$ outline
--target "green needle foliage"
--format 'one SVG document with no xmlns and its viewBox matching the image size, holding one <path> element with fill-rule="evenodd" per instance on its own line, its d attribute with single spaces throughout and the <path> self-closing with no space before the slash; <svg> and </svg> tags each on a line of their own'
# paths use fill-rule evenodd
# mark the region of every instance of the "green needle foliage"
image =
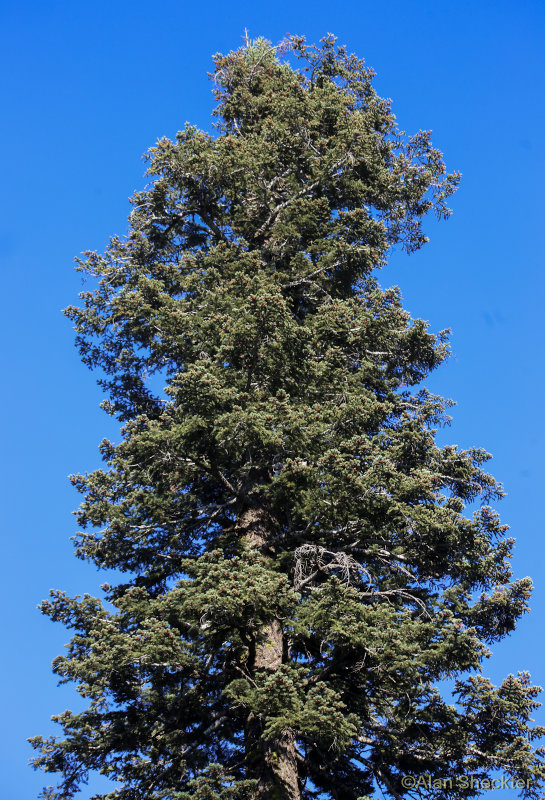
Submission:
<svg viewBox="0 0 545 800">
<path fill-rule="evenodd" d="M 448 402 L 422 389 L 422 382 L 447 356 L 446 332 L 435 335 L 403 309 L 398 289 L 381 290 L 374 275 L 395 243 L 416 251 L 426 240 L 420 223 L 429 211 L 448 217 L 447 201 L 458 183 L 425 131 L 408 138 L 398 130 L 389 102 L 374 93 L 372 71 L 328 36 L 316 48 L 293 36 L 276 49 L 262 38 L 215 60 L 216 136 L 188 126 L 172 141 L 162 138 L 149 153 L 150 187 L 134 195 L 128 236 L 112 239 L 104 255 L 90 252 L 78 267 L 95 280 L 79 307 L 68 308 L 84 363 L 101 371 L 106 410 L 124 423 L 120 443 L 101 442 L 105 468 L 71 479 L 82 495 L 76 555 L 123 574 L 121 583 L 104 587 L 106 601 L 54 592 L 41 611 L 75 631 L 67 652 L 53 663 L 61 682 L 74 681 L 89 708 L 55 716 L 63 731 L 61 738 L 33 738 L 38 768 L 63 774 L 60 786 L 43 790 L 47 800 L 71 799 L 94 770 L 119 783 L 102 800 L 288 800 L 426 797 L 463 798 L 479 793 L 467 782 L 404 789 L 403 776 L 492 776 L 499 771 L 525 782 L 524 797 L 542 798 L 543 752 L 531 743 L 544 732 L 531 724 L 538 691 L 524 673 L 495 687 L 479 673 L 488 647 L 510 632 L 527 608 L 530 580 L 512 580 L 509 561 L 513 542 L 488 502 L 501 496 L 501 487 L 485 470 L 486 452 L 435 444 L 436 428 L 447 421 Z M 437 689 L 445 678 L 453 689 L 450 703 Z M 468 517 L 463 510 L 476 500 L 480 509 Z"/>
</svg>

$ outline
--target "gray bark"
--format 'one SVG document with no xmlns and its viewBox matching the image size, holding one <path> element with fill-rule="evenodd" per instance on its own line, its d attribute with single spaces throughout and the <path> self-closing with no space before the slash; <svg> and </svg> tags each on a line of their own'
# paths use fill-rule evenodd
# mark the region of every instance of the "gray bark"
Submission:
<svg viewBox="0 0 545 800">
<path fill-rule="evenodd" d="M 287 731 L 274 739 L 266 741 L 263 737 L 264 721 L 250 714 L 246 729 L 246 752 L 248 767 L 248 776 L 258 780 L 257 794 L 260 800 L 301 800 L 301 795 L 298 778 L 297 753 L 293 732 Z M 272 674 L 281 667 L 287 651 L 285 637 L 280 620 L 272 619 L 266 625 L 251 657 L 250 669 L 252 673 L 265 671 Z M 274 531 L 273 523 L 266 511 L 255 507 L 247 510 L 241 515 L 237 526 L 240 530 L 247 548 L 260 551 L 265 562 L 272 561 L 275 553 L 267 548 L 267 542 L 272 539 Z"/>
</svg>

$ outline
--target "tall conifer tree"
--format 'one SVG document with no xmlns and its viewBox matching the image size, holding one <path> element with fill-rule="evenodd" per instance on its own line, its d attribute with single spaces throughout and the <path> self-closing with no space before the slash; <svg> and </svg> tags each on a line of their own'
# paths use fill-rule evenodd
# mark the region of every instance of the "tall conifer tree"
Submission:
<svg viewBox="0 0 545 800">
<path fill-rule="evenodd" d="M 104 587 L 106 601 L 54 592 L 41 610 L 76 631 L 65 654 L 53 662 L 61 681 L 75 681 L 89 708 L 56 716 L 64 732 L 60 739 L 33 738 L 37 767 L 62 774 L 61 786 L 43 791 L 48 800 L 72 798 L 90 771 L 99 771 L 118 783 L 102 800 L 297 800 L 383 797 L 463 798 L 478 792 L 452 776 L 487 776 L 498 770 L 524 782 L 524 797 L 542 798 L 543 754 L 532 743 L 543 731 L 531 725 L 538 690 L 524 673 L 495 687 L 479 672 L 488 647 L 510 632 L 527 606 L 530 579 L 512 581 L 509 560 L 513 542 L 488 502 L 501 496 L 501 487 L 485 470 L 486 452 L 438 446 L 433 437 L 450 404 L 421 387 L 423 380 L 448 354 L 445 332 L 435 335 L 403 309 L 398 289 L 381 290 L 375 276 L 395 243 L 416 251 L 426 240 L 420 224 L 428 211 L 448 217 L 447 201 L 458 183 L 425 131 L 408 138 L 398 130 L 389 102 L 376 96 L 372 71 L 328 36 L 316 48 L 293 36 L 282 45 L 290 55 L 260 39 L 215 60 L 217 134 L 213 136 L 188 125 L 173 141 L 162 139 L 149 151 L 150 186 L 134 195 L 128 236 L 112 239 L 104 255 L 88 252 L 78 267 L 96 280 L 79 307 L 68 308 L 84 363 L 101 371 L 106 410 L 124 423 L 120 442 L 100 444 L 106 468 L 71 479 L 82 495 L 76 555 L 123 574 L 118 585 Z M 437 691 L 443 679 L 451 679 L 452 699 Z M 480 509 L 467 517 L 463 509 L 478 499 Z M 414 789 L 407 786 L 406 776 L 424 777 Z"/>
</svg>

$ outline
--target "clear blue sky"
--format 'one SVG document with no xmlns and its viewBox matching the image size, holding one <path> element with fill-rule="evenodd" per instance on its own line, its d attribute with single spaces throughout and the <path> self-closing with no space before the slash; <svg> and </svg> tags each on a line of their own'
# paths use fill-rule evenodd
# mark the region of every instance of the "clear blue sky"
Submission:
<svg viewBox="0 0 545 800">
<path fill-rule="evenodd" d="M 454 356 L 430 381 L 431 388 L 458 401 L 452 427 L 441 435 L 442 441 L 484 447 L 495 455 L 490 470 L 504 482 L 508 495 L 499 508 L 517 540 L 514 574 L 535 578 L 532 610 L 484 669 L 497 682 L 511 671 L 529 668 L 535 681 L 545 685 L 545 570 L 542 503 L 544 436 L 543 432 L 544 166 L 545 5 L 542 0 L 400 0 L 332 2 L 313 0 L 236 3 L 126 0 L 63 2 L 4 3 L 0 56 L 4 87 L 2 106 L 0 253 L 3 265 L 2 362 L 3 517 L 2 640 L 2 794 L 10 800 L 32 800 L 45 780 L 25 766 L 31 751 L 24 738 L 53 730 L 48 716 L 79 704 L 71 688 L 57 688 L 49 666 L 69 634 L 41 616 L 35 607 L 52 586 L 72 593 L 95 592 L 107 576 L 74 559 L 69 538 L 75 530 L 71 512 L 79 500 L 65 476 L 99 466 L 97 444 L 106 434 L 115 438 L 115 425 L 99 408 L 100 396 L 93 376 L 78 361 L 69 324 L 60 309 L 75 301 L 81 282 L 72 269 L 72 257 L 86 249 L 103 249 L 110 234 L 125 233 L 129 194 L 143 184 L 141 154 L 162 135 L 173 137 L 186 120 L 209 129 L 213 102 L 208 77 L 213 53 L 239 47 L 244 28 L 277 42 L 286 32 L 304 34 L 313 42 L 330 31 L 376 69 L 378 92 L 393 99 L 400 126 L 409 132 L 429 127 L 450 168 L 463 171 L 462 185 L 453 202 L 454 216 L 446 223 L 428 222 L 431 243 L 415 256 L 396 255 L 381 277 L 383 284 L 400 284 L 409 311 L 430 321 L 433 330 L 451 326 Z"/>
</svg>

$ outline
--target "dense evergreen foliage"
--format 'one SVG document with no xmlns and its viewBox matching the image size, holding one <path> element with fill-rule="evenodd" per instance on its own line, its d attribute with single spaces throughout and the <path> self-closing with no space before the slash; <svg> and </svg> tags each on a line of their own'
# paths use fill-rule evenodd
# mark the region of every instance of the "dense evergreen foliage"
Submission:
<svg viewBox="0 0 545 800">
<path fill-rule="evenodd" d="M 475 785 L 404 787 L 403 776 L 509 775 L 525 781 L 524 797 L 540 798 L 544 769 L 531 718 L 538 690 L 523 673 L 495 687 L 479 673 L 488 646 L 513 630 L 529 598 L 530 580 L 512 580 L 508 561 L 513 542 L 488 503 L 502 495 L 501 487 L 484 469 L 487 453 L 435 444 L 435 429 L 445 422 L 448 402 L 422 388 L 422 380 L 447 357 L 446 333 L 435 335 L 403 309 L 398 289 L 381 289 L 374 275 L 396 243 L 413 252 L 427 241 L 420 224 L 428 211 L 448 217 L 447 199 L 458 185 L 425 131 L 408 138 L 398 130 L 389 102 L 374 93 L 372 71 L 328 37 L 316 48 L 293 36 L 278 49 L 261 39 L 215 60 L 217 133 L 213 136 L 187 125 L 174 142 L 163 138 L 149 152 L 150 187 L 134 195 L 128 236 L 112 239 L 105 254 L 88 253 L 78 266 L 96 282 L 69 311 L 84 363 L 101 371 L 106 410 L 124 423 L 120 442 L 100 444 L 106 468 L 72 478 L 82 497 L 76 555 L 122 573 L 118 586 L 104 586 L 105 600 L 54 593 L 41 610 L 75 631 L 67 652 L 53 663 L 61 681 L 75 681 L 89 708 L 56 716 L 64 732 L 60 739 L 33 739 L 38 767 L 63 774 L 59 788 L 44 790 L 44 798 L 70 799 L 95 769 L 119 783 L 103 800 L 208 800 L 390 797 L 461 798 L 476 795 Z M 443 679 L 451 680 L 452 700 L 438 690 Z M 466 517 L 464 509 L 478 499 L 479 511 Z"/>
</svg>

